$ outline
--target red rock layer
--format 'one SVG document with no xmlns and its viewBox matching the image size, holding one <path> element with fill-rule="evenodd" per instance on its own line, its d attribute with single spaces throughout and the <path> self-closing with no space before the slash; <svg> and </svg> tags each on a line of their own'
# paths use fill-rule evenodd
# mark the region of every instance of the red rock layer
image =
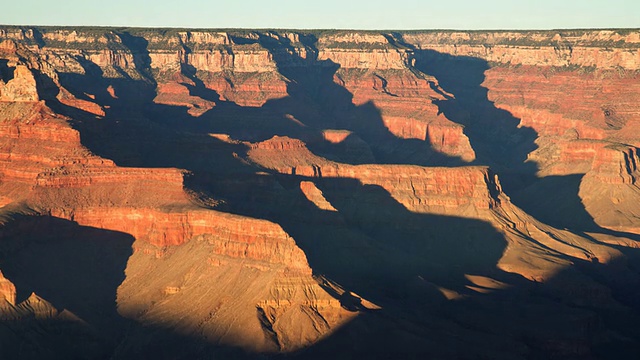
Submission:
<svg viewBox="0 0 640 360">
<path fill-rule="evenodd" d="M 205 113 L 216 105 L 215 101 L 206 100 L 196 96 L 192 96 L 188 87 L 186 86 L 196 86 L 190 79 L 186 79 L 185 77 L 176 75 L 174 77 L 174 81 L 170 82 L 159 83 L 157 86 L 157 94 L 154 100 L 155 103 L 173 106 L 186 106 L 190 115 L 197 117 Z"/>
<path fill-rule="evenodd" d="M 495 67 L 486 72 L 486 78 L 483 84 L 489 90 L 488 97 L 498 105 L 513 112 L 515 116 L 522 120 L 522 125 L 532 127 L 542 136 L 565 135 L 568 130 L 574 131 L 573 135 L 583 139 L 600 139 L 612 135 L 612 132 L 629 133 L 625 127 L 640 120 L 640 87 L 637 76 L 630 72 L 615 72 L 600 70 L 587 73 L 580 71 L 558 71 L 546 68 L 522 67 Z"/>
<path fill-rule="evenodd" d="M 160 247 L 180 245 L 198 235 L 211 234 L 215 235 L 212 241 L 214 254 L 240 259 L 247 259 L 283 265 L 310 275 L 311 271 L 307 264 L 305 255 L 296 245 L 294 240 L 278 225 L 268 221 L 256 219 L 209 210 L 199 209 L 176 209 L 172 211 L 166 211 L 147 208 L 91 207 L 72 210 L 57 210 L 50 212 L 53 216 L 70 219 L 82 225 L 129 233 L 137 239 Z"/>
<path fill-rule="evenodd" d="M 485 72 L 486 78 L 482 85 L 488 89 L 488 97 L 500 108 L 507 110 L 520 120 L 520 125 L 534 129 L 538 136 L 536 143 L 540 148 L 529 155 L 531 160 L 537 161 L 541 175 L 560 175 L 572 173 L 586 173 L 590 168 L 595 155 L 606 145 L 619 142 L 637 146 L 640 141 L 637 130 L 640 119 L 640 89 L 637 75 L 627 72 L 620 73 L 602 70 L 596 70 L 592 72 L 574 71 L 557 71 L 551 68 L 502 66 L 493 68 Z"/>
<path fill-rule="evenodd" d="M 384 125 L 390 133 L 401 139 L 415 139 L 428 141 L 434 150 L 448 156 L 458 157 L 467 162 L 475 160 L 475 153 L 463 131 L 463 127 L 449 120 L 440 113 L 433 101 L 435 99 L 444 100 L 443 96 L 432 89 L 432 84 L 437 84 L 437 80 L 433 78 L 419 78 L 405 66 L 404 71 L 400 70 L 390 71 L 366 71 L 340 70 L 336 75 L 335 81 L 349 90 L 353 95 L 353 103 L 357 105 L 371 103 L 381 110 L 380 116 Z"/>
<path fill-rule="evenodd" d="M 25 103 L 0 103 L 0 111 L 3 121 L 0 131 L 0 171 L 1 187 L 8 190 L 21 184 L 21 191 L 12 192 L 22 198 L 7 199 L 3 202 L 26 200 L 34 207 L 52 215 L 73 220 L 83 225 L 125 232 L 158 246 L 178 245 L 197 235 L 210 233 L 224 234 L 216 251 L 231 257 L 245 257 L 263 261 L 286 264 L 309 271 L 304 255 L 291 238 L 278 226 L 270 222 L 194 208 L 183 189 L 182 171 L 175 169 L 141 169 L 116 167 L 113 162 L 90 154 L 80 143 L 79 133 L 70 127 L 64 118 L 55 115 L 41 102 Z M 282 246 L 276 245 L 283 240 Z"/>
<path fill-rule="evenodd" d="M 492 208 L 498 204 L 497 200 L 492 196 L 491 191 L 498 191 L 499 186 L 486 167 L 439 168 L 402 165 L 360 165 L 356 166 L 340 165 L 333 166 L 305 166 L 297 167 L 295 173 L 304 176 L 313 177 L 358 179 L 363 185 L 378 185 L 387 191 L 399 202 L 411 211 L 437 214 L 476 215 L 478 210 Z"/>
<path fill-rule="evenodd" d="M 79 133 L 70 127 L 65 118 L 55 115 L 41 102 L 30 103 L 0 103 L 0 113 L 4 120 L 0 127 L 0 175 L 2 188 L 22 187 L 23 191 L 14 200 L 32 199 L 34 205 L 45 209 L 56 208 L 92 206 L 102 204 L 130 203 L 130 206 L 143 206 L 147 204 L 161 204 L 173 201 L 187 201 L 182 188 L 182 172 L 175 169 L 133 169 L 119 168 L 111 161 L 93 155 L 81 145 Z M 160 195 L 153 195 L 153 187 L 148 185 L 154 185 L 165 198 L 160 201 Z"/>
<path fill-rule="evenodd" d="M 615 145 L 610 145 L 597 152 L 592 165 L 592 169 L 588 174 L 595 177 L 600 181 L 604 183 L 615 184 L 635 184 L 637 180 L 639 159 L 638 150 L 634 147 Z"/>
<path fill-rule="evenodd" d="M 22 194 L 32 205 L 51 215 L 76 221 L 82 225 L 125 232 L 157 246 L 180 245 L 195 236 L 203 234 L 219 234 L 221 238 L 216 249 L 220 255 L 286 264 L 310 272 L 303 253 L 295 246 L 295 242 L 277 225 L 266 221 L 200 209 L 191 204 L 183 190 L 182 172 L 175 169 L 141 169 L 116 167 L 113 162 L 89 155 L 81 146 L 76 132 L 55 119 L 40 118 L 38 126 L 15 125 L 16 133 L 1 133 L 5 151 L 1 169 L 3 187 L 20 182 L 29 186 L 30 195 Z M 47 141 L 48 147 L 35 151 L 40 144 L 56 128 L 58 141 L 54 135 Z M 43 106 L 39 103 L 34 103 L 35 108 Z M 65 128 L 69 136 L 63 136 Z"/>
<path fill-rule="evenodd" d="M 287 83 L 285 79 L 275 71 L 268 72 L 260 71 L 250 73 L 232 73 L 231 77 L 228 73 L 210 73 L 202 75 L 203 80 L 208 88 L 217 92 L 220 96 L 222 101 L 229 101 L 241 106 L 256 107 L 260 107 L 270 100 L 287 97 Z"/>
<path fill-rule="evenodd" d="M 489 209 L 499 204 L 496 196 L 501 190 L 499 183 L 486 167 L 462 167 L 452 168 L 426 167 L 407 165 L 352 165 L 333 163 L 310 153 L 301 141 L 283 137 L 275 137 L 267 141 L 251 145 L 252 149 L 249 153 L 250 159 L 261 165 L 283 173 L 314 178 L 357 179 L 364 185 L 377 185 L 389 192 L 395 199 L 411 211 L 440 214 L 453 214 L 469 216 L 477 216 L 479 211 Z"/>
</svg>

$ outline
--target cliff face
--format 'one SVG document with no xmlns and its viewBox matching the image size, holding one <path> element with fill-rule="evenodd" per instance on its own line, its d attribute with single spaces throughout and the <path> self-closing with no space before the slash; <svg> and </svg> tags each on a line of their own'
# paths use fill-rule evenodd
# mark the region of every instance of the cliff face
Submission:
<svg viewBox="0 0 640 360">
<path fill-rule="evenodd" d="M 117 358 L 148 356 L 167 357 L 292 352 L 291 356 L 331 357 L 341 350 L 356 357 L 465 357 L 514 358 L 537 354 L 549 357 L 588 357 L 618 343 L 606 334 L 637 340 L 626 325 L 609 320 L 636 314 L 633 286 L 638 281 L 632 251 L 640 233 L 638 158 L 640 111 L 640 33 L 634 30 L 506 32 L 223 31 L 5 27 L 0 29 L 0 262 L 0 303 L 0 317 L 18 339 L 37 335 L 46 339 L 33 356 L 61 352 L 52 337 L 58 321 L 93 344 L 88 353 Z M 186 355 L 170 344 L 192 342 Z M 15 298 L 26 290 L 39 293 L 26 300 Z M 98 342 L 87 329 L 105 335 Z M 537 325 L 521 327 L 522 317 Z"/>
<path fill-rule="evenodd" d="M 594 30 L 590 31 L 561 31 L 495 32 L 482 33 L 464 32 L 435 32 L 423 34 L 418 33 L 405 35 L 406 41 L 422 49 L 432 49 L 446 54 L 477 57 L 498 63 L 540 66 L 563 66 L 574 65 L 586 67 L 607 68 L 621 67 L 626 69 L 637 70 L 640 60 L 638 50 L 639 36 L 637 31 Z"/>
</svg>

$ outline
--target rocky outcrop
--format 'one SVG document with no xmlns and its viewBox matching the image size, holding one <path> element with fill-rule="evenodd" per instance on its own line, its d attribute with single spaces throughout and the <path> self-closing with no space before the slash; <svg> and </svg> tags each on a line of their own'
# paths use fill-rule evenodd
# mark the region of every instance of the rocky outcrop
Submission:
<svg viewBox="0 0 640 360">
<path fill-rule="evenodd" d="M 618 145 L 608 145 L 597 152 L 588 175 L 597 178 L 601 183 L 616 184 L 636 184 L 638 173 L 638 164 L 640 161 L 638 154 L 638 150 L 634 147 Z"/>
<path fill-rule="evenodd" d="M 302 181 L 300 184 L 300 188 L 305 197 L 320 209 L 328 211 L 337 211 L 326 199 L 323 195 L 322 191 L 311 181 Z"/>
<path fill-rule="evenodd" d="M 5 301 L 12 305 L 16 305 L 16 289 L 14 284 L 4 277 L 0 270 L 0 299 Z"/>
<path fill-rule="evenodd" d="M 476 159 L 475 152 L 471 146 L 469 139 L 464 133 L 464 128 L 458 125 L 454 125 L 447 123 L 435 122 L 427 125 L 425 140 L 427 140 L 436 151 L 451 156 L 458 157 L 465 162 L 471 162 Z"/>
<path fill-rule="evenodd" d="M 0 299 L 0 321 L 3 325 L 2 337 L 0 339 L 0 344 L 5 354 L 40 358 L 48 356 L 52 353 L 91 358 L 104 356 L 108 348 L 107 341 L 102 337 L 96 334 L 95 330 L 72 313 L 66 310 L 59 311 L 50 303 L 33 292 L 28 298 L 18 304 L 13 304 L 9 306 Z M 73 340 L 59 336 L 62 332 L 75 339 Z M 80 342 L 84 346 L 76 346 Z"/>
<path fill-rule="evenodd" d="M 337 300 L 320 287 L 317 282 L 307 275 L 310 270 L 306 264 L 298 264 L 296 259 L 282 257 L 283 262 L 249 261 L 252 251 L 238 247 L 239 243 L 226 239 L 225 231 L 195 237 L 188 242 L 165 253 L 158 253 L 158 249 L 142 242 L 134 245 L 136 250 L 129 262 L 126 279 L 117 291 L 120 314 L 145 324 L 158 324 L 190 336 L 203 336 L 207 341 L 228 346 L 235 346 L 258 352 L 290 352 L 317 341 L 354 316 L 343 309 Z M 272 239 L 262 244 L 269 252 L 289 245 L 282 243 L 273 243 Z M 152 276 L 156 272 L 169 268 L 174 270 L 163 277 Z M 300 255 L 304 257 L 300 250 L 296 248 Z"/>
<path fill-rule="evenodd" d="M 4 84 L 0 80 L 0 101 L 7 102 L 34 102 L 39 100 L 38 94 L 37 92 L 35 78 L 29 69 L 23 65 L 17 65 L 13 71 L 13 78 Z"/>
<path fill-rule="evenodd" d="M 371 71 L 382 70 L 394 70 L 406 69 L 410 52 L 405 49 L 400 49 L 390 43 L 383 34 L 343 32 L 339 32 L 336 34 L 324 34 L 318 37 L 318 60 L 329 60 L 345 69 L 359 69 Z"/>
<path fill-rule="evenodd" d="M 311 153 L 301 141 L 288 138 L 275 137 L 267 141 L 250 145 L 253 149 L 248 153 L 251 159 L 261 165 L 276 170 L 281 173 L 311 178 L 348 179 L 358 180 L 362 185 L 375 185 L 381 187 L 400 203 L 411 211 L 420 213 L 451 214 L 472 216 L 482 210 L 493 208 L 499 204 L 497 196 L 502 191 L 496 176 L 486 167 L 467 167 L 447 168 L 425 167 L 405 165 L 350 165 L 330 162 Z"/>
<path fill-rule="evenodd" d="M 424 75 L 418 76 L 409 70 L 405 63 L 403 70 L 393 70 L 359 71 L 351 69 L 340 69 L 336 74 L 334 81 L 349 90 L 353 95 L 354 104 L 364 106 L 373 104 L 380 109 L 381 122 L 389 134 L 400 139 L 416 139 L 424 141 L 436 152 L 454 158 L 459 158 L 465 162 L 472 162 L 475 158 L 475 154 L 462 127 L 443 116 L 433 100 L 445 100 L 443 94 L 433 90 L 437 83 L 437 79 Z"/>
<path fill-rule="evenodd" d="M 363 185 L 377 185 L 388 191 L 390 195 L 413 212 L 423 213 L 469 215 L 482 209 L 489 209 L 498 205 L 498 200 L 492 195 L 500 191 L 500 185 L 487 168 L 474 167 L 462 168 L 431 168 L 412 166 L 393 166 L 362 165 L 358 166 L 332 166 L 310 167 L 296 167 L 296 175 L 314 177 L 358 179 Z"/>
<path fill-rule="evenodd" d="M 579 195 L 583 202 L 585 207 L 596 223 L 605 228 L 632 233 L 640 233 L 640 211 L 637 204 L 640 199 L 640 189 L 637 182 L 640 175 L 637 165 L 640 159 L 635 147 L 616 145 L 608 145 L 596 154 L 590 171 L 586 173 L 580 185 Z"/>
<path fill-rule="evenodd" d="M 52 210 L 51 215 L 72 220 L 81 225 L 130 233 L 137 239 L 161 247 L 180 245 L 197 236 L 208 234 L 216 235 L 211 238 L 212 252 L 218 255 L 239 259 L 247 259 L 274 264 L 282 264 L 310 274 L 304 254 L 296 245 L 294 240 L 277 225 L 271 222 L 209 210 L 200 210 L 178 209 L 172 212 L 153 209 L 119 208 L 115 207 L 103 208 L 94 206 L 90 208 L 70 210 Z"/>
</svg>

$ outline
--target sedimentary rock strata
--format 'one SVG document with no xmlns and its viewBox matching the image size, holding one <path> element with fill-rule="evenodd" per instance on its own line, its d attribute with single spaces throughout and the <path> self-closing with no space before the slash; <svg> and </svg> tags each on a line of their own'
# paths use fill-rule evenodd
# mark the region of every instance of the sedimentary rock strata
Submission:
<svg viewBox="0 0 640 360">
<path fill-rule="evenodd" d="M 528 358 L 536 357 L 601 358 L 613 347 L 626 356 L 637 351 L 640 340 L 633 325 L 638 314 L 637 248 L 640 234 L 638 151 L 640 144 L 640 36 L 636 30 L 588 30 L 509 32 L 244 31 L 4 27 L 0 29 L 0 306 L 0 342 L 12 357 L 32 343 L 30 356 L 113 358 L 235 356 L 349 357 Z M 78 336 L 80 347 L 71 347 L 59 329 Z"/>
</svg>

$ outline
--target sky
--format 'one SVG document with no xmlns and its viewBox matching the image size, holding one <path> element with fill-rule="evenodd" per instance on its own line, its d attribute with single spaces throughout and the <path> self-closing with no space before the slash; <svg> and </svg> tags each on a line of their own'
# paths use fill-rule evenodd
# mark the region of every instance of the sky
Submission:
<svg viewBox="0 0 640 360">
<path fill-rule="evenodd" d="M 417 0 L 267 0 L 222 1 L 214 0 L 99 0 L 8 0 L 0 7 L 0 25 L 37 25 L 154 27 L 284 29 L 366 29 L 389 30 L 430 29 L 557 29 L 583 28 L 640 28 L 640 0 L 441 0 L 437 1 Z"/>
</svg>

